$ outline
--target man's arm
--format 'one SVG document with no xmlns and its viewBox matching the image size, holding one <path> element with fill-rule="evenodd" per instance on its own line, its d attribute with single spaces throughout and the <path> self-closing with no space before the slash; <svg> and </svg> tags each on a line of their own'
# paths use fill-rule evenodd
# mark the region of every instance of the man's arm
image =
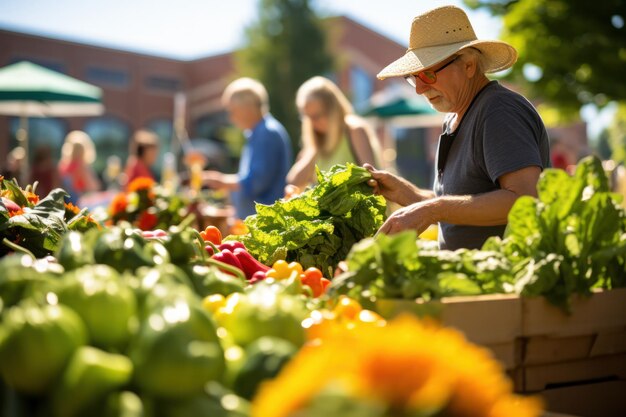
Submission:
<svg viewBox="0 0 626 417">
<path fill-rule="evenodd" d="M 531 166 L 503 175 L 498 179 L 501 189 L 486 193 L 472 196 L 443 196 L 416 203 L 400 209 L 393 213 L 378 231 L 388 234 L 392 234 L 404 230 L 412 229 L 420 233 L 431 224 L 442 222 L 453 224 L 479 226 L 506 225 L 509 212 L 516 200 L 523 195 L 537 196 L 536 185 L 541 171 L 539 167 Z"/>
</svg>

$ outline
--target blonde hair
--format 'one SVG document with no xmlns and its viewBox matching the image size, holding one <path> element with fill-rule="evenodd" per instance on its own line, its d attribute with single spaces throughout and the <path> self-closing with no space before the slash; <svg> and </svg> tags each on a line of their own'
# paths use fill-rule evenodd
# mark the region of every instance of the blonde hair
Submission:
<svg viewBox="0 0 626 417">
<path fill-rule="evenodd" d="M 225 89 L 222 96 L 222 103 L 225 105 L 232 102 L 258 108 L 263 115 L 269 112 L 269 100 L 267 91 L 263 85 L 258 81 L 251 78 L 243 77 L 231 82 Z"/>
<path fill-rule="evenodd" d="M 346 116 L 354 114 L 354 110 L 351 104 L 335 83 L 325 77 L 315 76 L 303 83 L 298 90 L 296 97 L 296 105 L 301 112 L 305 104 L 311 101 L 318 101 L 322 106 L 328 119 L 330 128 L 324 133 L 315 132 L 310 121 L 305 118 L 302 124 L 302 139 L 304 146 L 316 144 L 318 149 L 324 154 L 329 154 L 337 147 L 346 130 Z"/>
<path fill-rule="evenodd" d="M 92 164 L 96 158 L 96 154 L 94 145 L 87 133 L 79 130 L 75 130 L 68 133 L 65 138 L 65 141 L 62 147 L 61 154 L 61 160 L 67 162 L 77 158 L 77 157 L 82 156 L 82 160 L 87 164 Z"/>
</svg>

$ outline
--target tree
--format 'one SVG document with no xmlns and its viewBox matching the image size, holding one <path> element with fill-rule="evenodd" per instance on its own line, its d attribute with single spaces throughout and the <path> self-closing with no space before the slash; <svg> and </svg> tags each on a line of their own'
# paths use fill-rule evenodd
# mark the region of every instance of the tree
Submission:
<svg viewBox="0 0 626 417">
<path fill-rule="evenodd" d="M 626 83 L 623 78 L 626 65 L 626 0 L 463 0 L 471 8 L 488 8 L 494 15 L 504 15 L 504 25 L 502 39 L 512 44 L 519 52 L 518 64 L 514 66 L 512 76 L 516 81 L 528 83 L 531 93 L 558 107 L 560 111 L 575 115 L 582 104 L 595 103 L 600 108 L 612 100 L 626 102 Z M 534 67 L 536 76 L 530 81 L 523 77 L 524 68 Z"/>
<path fill-rule="evenodd" d="M 246 29 L 247 47 L 237 53 L 237 63 L 240 74 L 255 78 L 262 82 L 268 90 L 271 111 L 286 127 L 293 141 L 297 142 L 300 130 L 297 110 L 295 106 L 295 94 L 300 85 L 310 77 L 327 73 L 333 69 L 333 61 L 328 51 L 326 35 L 322 27 L 321 22 L 312 9 L 310 0 L 260 0 L 259 19 Z"/>
<path fill-rule="evenodd" d="M 617 162 L 626 164 L 626 104 L 620 104 L 614 118 L 606 133 L 608 137 L 608 142 L 612 151 L 611 158 Z"/>
</svg>

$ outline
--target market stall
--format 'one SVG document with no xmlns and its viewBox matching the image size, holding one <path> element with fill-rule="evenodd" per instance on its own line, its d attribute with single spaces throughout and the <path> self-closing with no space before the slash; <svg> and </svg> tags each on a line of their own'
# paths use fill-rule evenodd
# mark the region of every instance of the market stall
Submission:
<svg viewBox="0 0 626 417">
<path fill-rule="evenodd" d="M 445 251 L 409 232 L 388 236 L 375 234 L 385 218 L 385 201 L 366 185 L 370 173 L 349 163 L 318 174 L 318 184 L 293 197 L 257 207 L 257 213 L 226 233 L 215 225 L 197 226 L 196 217 L 178 195 L 165 193 L 155 182 L 139 181 L 112 201 L 106 221 L 98 223 L 87 211 L 64 203 L 63 189 L 42 197 L 8 179 L 1 179 L 0 232 L 0 292 L 2 319 L 0 326 L 1 415 L 223 416 L 398 416 L 411 415 L 542 416 L 542 410 L 581 416 L 621 416 L 625 409 L 621 396 L 626 380 L 626 271 L 626 216 L 615 194 L 611 194 L 598 159 L 583 159 L 574 175 L 547 169 L 539 183 L 539 198 L 520 198 L 512 210 L 505 237 L 492 239 L 480 250 Z"/>
</svg>

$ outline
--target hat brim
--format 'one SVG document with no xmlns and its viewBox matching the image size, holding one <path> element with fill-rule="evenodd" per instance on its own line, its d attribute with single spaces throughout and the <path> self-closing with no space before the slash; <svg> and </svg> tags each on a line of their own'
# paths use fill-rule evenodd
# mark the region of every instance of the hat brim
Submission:
<svg viewBox="0 0 626 417">
<path fill-rule="evenodd" d="M 388 78 L 405 76 L 416 73 L 444 61 L 451 56 L 466 48 L 472 47 L 479 50 L 483 55 L 484 73 L 490 73 L 497 72 L 511 67 L 517 60 L 517 51 L 512 46 L 505 42 L 494 40 L 474 40 L 446 45 L 408 50 L 404 56 L 398 59 L 387 66 L 377 74 L 377 78 L 382 80 Z"/>
</svg>

